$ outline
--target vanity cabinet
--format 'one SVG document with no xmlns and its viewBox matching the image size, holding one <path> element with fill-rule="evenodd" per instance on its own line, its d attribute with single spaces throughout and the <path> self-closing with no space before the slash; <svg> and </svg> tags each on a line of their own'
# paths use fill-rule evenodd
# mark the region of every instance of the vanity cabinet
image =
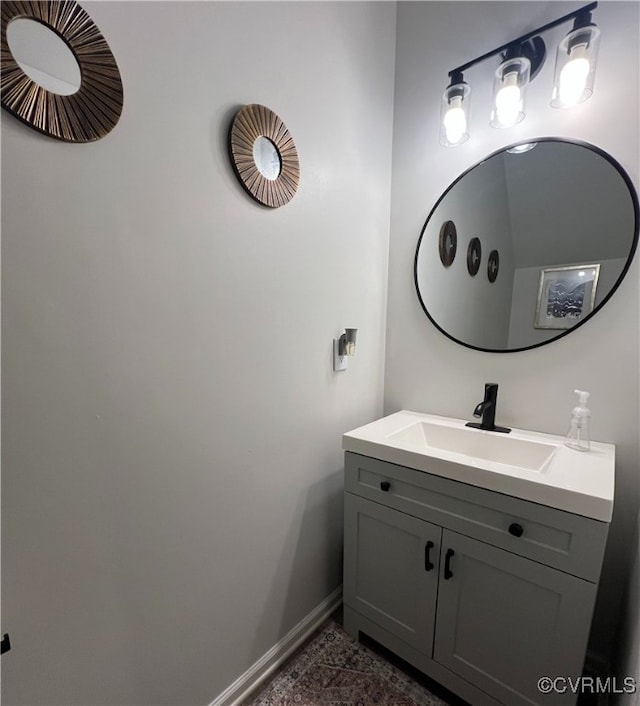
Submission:
<svg viewBox="0 0 640 706">
<path fill-rule="evenodd" d="M 349 452 L 345 454 L 344 620 L 346 630 L 357 638 L 361 630 L 475 706 L 550 704 L 573 704 L 577 698 L 569 688 L 565 694 L 541 694 L 536 685 L 542 676 L 578 677 L 582 673 L 608 524 L 430 474 Z"/>
<path fill-rule="evenodd" d="M 419 651 L 431 643 L 434 634 L 442 528 L 348 493 L 345 498 L 345 565 L 344 584 L 345 602 Z"/>
</svg>

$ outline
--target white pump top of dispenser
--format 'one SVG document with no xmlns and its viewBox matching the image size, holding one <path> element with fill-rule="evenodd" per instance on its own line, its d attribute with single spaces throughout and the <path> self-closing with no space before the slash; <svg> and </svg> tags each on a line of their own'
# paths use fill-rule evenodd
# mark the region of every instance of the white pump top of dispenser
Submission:
<svg viewBox="0 0 640 706">
<path fill-rule="evenodd" d="M 588 399 L 590 395 L 590 393 L 586 391 L 576 390 L 573 391 L 579 396 L 579 402 L 578 406 L 574 407 L 573 411 L 573 415 L 577 417 L 590 417 L 591 415 L 590 411 L 587 406 Z"/>
</svg>

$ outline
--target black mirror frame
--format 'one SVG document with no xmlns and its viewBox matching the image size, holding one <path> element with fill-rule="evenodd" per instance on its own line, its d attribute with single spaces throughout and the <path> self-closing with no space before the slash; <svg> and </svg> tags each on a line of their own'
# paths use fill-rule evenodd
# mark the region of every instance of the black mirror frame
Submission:
<svg viewBox="0 0 640 706">
<path fill-rule="evenodd" d="M 626 171 L 618 161 L 604 150 L 592 144 L 582 141 L 558 137 L 545 137 L 543 138 L 532 138 L 500 148 L 467 169 L 452 182 L 437 200 L 426 219 L 419 237 L 414 258 L 414 283 L 419 302 L 424 312 L 433 325 L 444 335 L 454 342 L 467 348 L 483 352 L 496 353 L 513 353 L 531 350 L 554 342 L 573 332 L 592 318 L 609 301 L 624 279 L 634 258 L 638 245 L 640 222 L 640 209 L 638 197 L 634 184 Z M 505 349 L 493 349 L 476 346 L 457 339 L 442 328 L 431 315 L 421 295 L 418 282 L 418 257 L 421 243 L 429 221 L 441 202 L 453 187 L 471 171 L 493 157 L 516 146 L 536 142 L 562 142 L 579 146 L 589 149 L 610 163 L 618 172 L 628 188 L 632 201 L 634 213 L 634 225 L 633 242 L 626 262 L 618 278 L 609 291 L 598 305 L 583 319 L 567 330 L 559 330 L 558 334 L 546 340 L 522 347 Z"/>
</svg>

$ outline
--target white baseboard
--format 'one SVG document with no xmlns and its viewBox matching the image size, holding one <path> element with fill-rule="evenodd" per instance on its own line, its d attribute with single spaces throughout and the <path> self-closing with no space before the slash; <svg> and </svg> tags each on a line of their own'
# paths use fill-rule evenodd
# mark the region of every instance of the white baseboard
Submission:
<svg viewBox="0 0 640 706">
<path fill-rule="evenodd" d="M 290 655 L 297 648 L 342 604 L 342 586 L 339 586 L 268 651 L 216 698 L 209 706 L 241 706 L 243 699 L 269 677 Z"/>
</svg>

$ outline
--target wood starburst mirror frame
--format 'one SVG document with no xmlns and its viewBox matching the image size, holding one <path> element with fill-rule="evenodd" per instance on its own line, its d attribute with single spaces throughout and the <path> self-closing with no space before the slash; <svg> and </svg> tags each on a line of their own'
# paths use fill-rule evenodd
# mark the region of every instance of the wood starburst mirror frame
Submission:
<svg viewBox="0 0 640 706">
<path fill-rule="evenodd" d="M 1 9 L 0 57 L 1 63 L 0 93 L 2 106 L 20 120 L 36 130 L 60 140 L 81 143 L 98 140 L 111 131 L 118 121 L 123 108 L 123 87 L 116 61 L 106 41 L 89 15 L 75 0 L 56 0 L 52 1 L 28 0 L 20 1 L 2 0 Z M 18 18 L 30 19 L 41 23 L 58 35 L 71 50 L 80 68 L 81 84 L 75 93 L 63 95 L 49 91 L 29 77 L 20 67 L 11 53 L 7 39 L 7 28 L 10 22 Z"/>
<path fill-rule="evenodd" d="M 298 188 L 300 177 L 300 168 L 298 154 L 293 138 L 283 121 L 271 109 L 259 104 L 249 104 L 240 109 L 233 119 L 229 134 L 229 150 L 234 169 L 242 185 L 253 198 L 265 206 L 276 208 L 284 205 L 292 199 Z M 280 168 L 275 178 L 265 177 L 259 169 L 254 158 L 254 145 L 259 138 L 267 138 L 276 149 L 280 162 Z"/>
</svg>

